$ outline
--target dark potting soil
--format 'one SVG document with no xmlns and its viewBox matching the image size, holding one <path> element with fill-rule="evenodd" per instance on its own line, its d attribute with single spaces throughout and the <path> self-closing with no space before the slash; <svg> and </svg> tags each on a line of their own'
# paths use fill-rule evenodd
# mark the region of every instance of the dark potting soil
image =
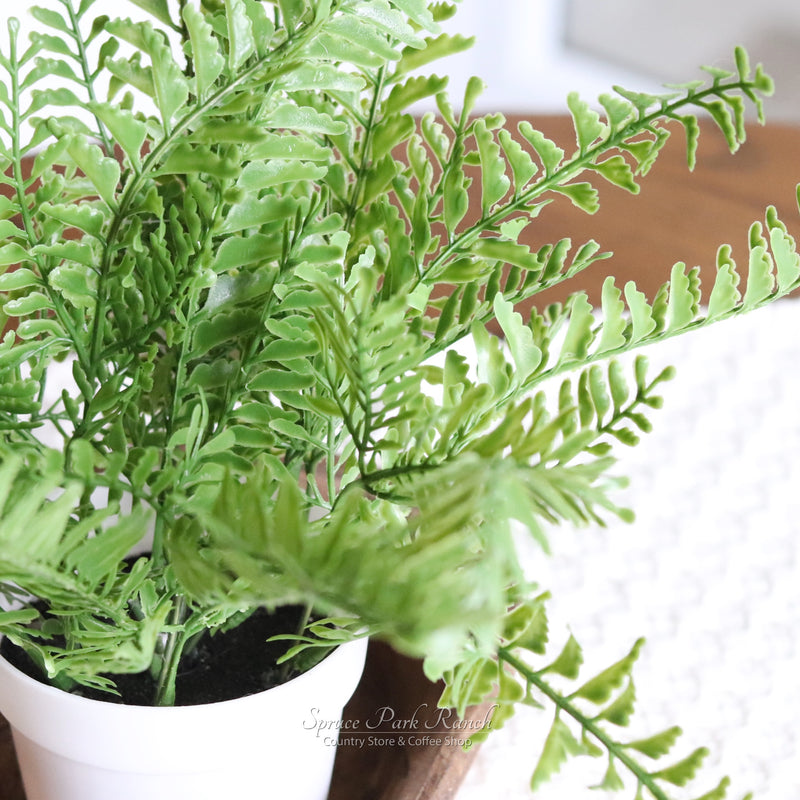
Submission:
<svg viewBox="0 0 800 800">
<path fill-rule="evenodd" d="M 267 642 L 271 636 L 297 630 L 304 610 L 299 607 L 284 607 L 271 612 L 260 608 L 241 624 L 227 631 L 204 636 L 190 653 L 183 657 L 176 682 L 176 705 L 196 705 L 233 699 L 269 689 L 293 677 L 292 666 L 276 665 L 276 661 L 291 644 L 285 641 Z M 116 684 L 119 695 L 78 686 L 71 693 L 104 701 L 136 705 L 152 705 L 155 689 L 154 682 L 148 671 L 134 674 L 108 675 Z M 46 682 L 37 667 L 22 649 L 4 639 L 0 643 L 0 654 L 15 667 L 36 680 Z"/>
</svg>

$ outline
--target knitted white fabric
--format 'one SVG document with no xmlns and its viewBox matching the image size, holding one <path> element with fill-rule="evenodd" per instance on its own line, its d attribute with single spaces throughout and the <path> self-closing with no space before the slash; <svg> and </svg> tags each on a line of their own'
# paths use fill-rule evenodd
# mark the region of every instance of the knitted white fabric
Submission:
<svg viewBox="0 0 800 800">
<path fill-rule="evenodd" d="M 587 661 L 582 674 L 587 678 L 625 654 L 635 639 L 643 634 L 649 640 L 634 671 L 638 702 L 629 738 L 655 733 L 677 723 L 686 731 L 670 755 L 658 762 L 666 766 L 702 744 L 712 751 L 691 794 L 675 789 L 674 798 L 695 797 L 712 788 L 724 773 L 732 778 L 731 799 L 753 791 L 757 800 L 791 800 L 800 796 L 800 537 L 800 300 L 786 300 L 758 312 L 665 342 L 646 351 L 653 371 L 672 363 L 679 368 L 676 380 L 662 385 L 665 408 L 649 414 L 656 428 L 637 448 L 622 450 L 618 473 L 630 476 L 631 484 L 621 497 L 638 515 L 633 526 L 611 521 L 607 529 L 552 530 L 553 557 L 547 558 L 531 545 L 527 559 L 532 578 L 551 591 L 552 650 L 555 655 L 570 629 L 582 645 Z M 526 709 L 482 746 L 456 800 L 530 798 L 528 783 L 553 714 Z M 558 777 L 534 795 L 539 800 L 602 800 L 604 794 L 584 788 L 601 781 L 606 766 L 602 758 L 569 760 Z M 633 790 L 609 796 L 631 799 Z"/>
</svg>

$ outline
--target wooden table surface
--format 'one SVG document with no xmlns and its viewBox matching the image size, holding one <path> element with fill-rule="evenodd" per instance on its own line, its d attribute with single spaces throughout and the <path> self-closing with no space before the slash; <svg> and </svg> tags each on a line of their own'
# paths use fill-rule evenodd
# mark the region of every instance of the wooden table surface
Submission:
<svg viewBox="0 0 800 800">
<path fill-rule="evenodd" d="M 536 246 L 570 236 L 576 246 L 593 237 L 615 257 L 599 263 L 561 290 L 546 297 L 547 302 L 562 298 L 566 290 L 585 287 L 596 302 L 604 277 L 613 272 L 622 282 L 632 279 L 650 295 L 668 276 L 673 263 L 680 261 L 713 269 L 718 245 L 729 242 L 734 248 L 734 259 L 747 263 L 747 232 L 752 221 L 763 219 L 765 208 L 772 203 L 798 239 L 800 228 L 795 191 L 800 175 L 800 130 L 791 126 L 751 124 L 747 142 L 735 156 L 730 155 L 721 134 L 705 126 L 701 137 L 698 165 L 693 174 L 687 171 L 683 135 L 678 128 L 636 197 L 610 185 L 601 187 L 601 209 L 594 217 L 582 213 L 563 198 L 545 208 L 524 242 Z M 432 748 L 402 745 L 380 748 L 354 745 L 340 748 L 330 800 L 444 800 L 453 796 L 471 757 L 456 747 Z M 382 706 L 393 705 L 399 711 L 435 701 L 436 689 L 426 682 L 418 665 L 381 648 L 371 648 L 365 679 L 346 712 L 358 719 Z M 0 800 L 24 800 L 7 724 L 0 717 Z M 537 117 L 534 124 L 568 149 L 575 147 L 570 121 L 560 117 Z"/>
<path fill-rule="evenodd" d="M 752 221 L 763 221 L 767 206 L 772 205 L 800 241 L 800 216 L 797 209 L 796 188 L 800 180 L 800 129 L 787 125 L 761 125 L 751 120 L 747 140 L 736 154 L 730 154 L 721 132 L 706 123 L 702 124 L 697 164 L 693 172 L 688 171 L 683 130 L 677 126 L 651 172 L 640 180 L 641 190 L 636 197 L 599 179 L 594 182 L 600 191 L 600 210 L 593 216 L 574 208 L 566 198 L 560 198 L 543 210 L 525 243 L 534 247 L 569 235 L 575 246 L 594 238 L 605 251 L 613 251 L 614 257 L 598 263 L 553 293 L 553 299 L 562 299 L 567 289 L 584 288 L 597 303 L 604 278 L 610 273 L 618 277 L 618 285 L 632 279 L 648 294 L 669 278 L 671 268 L 676 261 L 709 269 L 712 276 L 719 244 L 731 244 L 736 263 L 746 266 L 748 258 L 748 232 Z M 571 122 L 563 117 L 536 118 L 536 126 L 570 152 L 576 147 Z"/>
</svg>

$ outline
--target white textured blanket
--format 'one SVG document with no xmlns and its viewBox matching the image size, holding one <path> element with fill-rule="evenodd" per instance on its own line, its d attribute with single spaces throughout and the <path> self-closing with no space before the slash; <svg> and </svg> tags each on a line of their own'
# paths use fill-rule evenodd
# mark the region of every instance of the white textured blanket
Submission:
<svg viewBox="0 0 800 800">
<path fill-rule="evenodd" d="M 679 375 L 664 386 L 665 408 L 650 415 L 656 428 L 636 449 L 623 449 L 618 471 L 632 479 L 624 502 L 638 513 L 632 526 L 613 521 L 607 529 L 555 529 L 551 536 L 554 557 L 548 559 L 531 546 L 529 561 L 531 576 L 554 593 L 551 610 L 553 652 L 557 650 L 569 627 L 585 650 L 585 678 L 624 655 L 636 638 L 644 634 L 648 642 L 634 672 L 638 699 L 631 739 L 680 724 L 685 732 L 664 765 L 705 744 L 712 750 L 691 797 L 710 790 L 724 773 L 732 776 L 731 799 L 753 790 L 756 800 L 793 800 L 800 797 L 800 387 L 800 300 L 786 300 L 766 309 L 667 342 L 646 351 L 653 368 L 675 364 Z M 484 744 L 457 798 L 461 800 L 530 798 L 527 784 L 552 719 L 551 712 L 522 713 Z M 603 798 L 584 787 L 601 782 L 605 761 L 583 758 L 569 761 L 558 777 L 535 795 L 539 800 Z M 632 799 L 636 789 L 613 796 Z M 689 797 L 676 788 L 675 798 Z"/>
</svg>

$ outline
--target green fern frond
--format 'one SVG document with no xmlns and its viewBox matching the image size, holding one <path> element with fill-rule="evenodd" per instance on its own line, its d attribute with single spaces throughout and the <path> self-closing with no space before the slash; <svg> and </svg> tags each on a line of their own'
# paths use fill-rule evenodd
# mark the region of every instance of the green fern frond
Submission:
<svg viewBox="0 0 800 800">
<path fill-rule="evenodd" d="M 177 576 L 193 599 L 206 605 L 240 607 L 242 603 L 275 605 L 310 597 L 323 613 L 354 616 L 374 634 L 386 638 L 403 651 L 429 658 L 429 670 L 439 670 L 458 661 L 465 647 L 489 648 L 499 631 L 495 628 L 496 612 L 506 604 L 506 584 L 512 576 L 510 541 L 501 547 L 508 520 L 497 513 L 498 493 L 492 488 L 498 465 L 468 457 L 423 477 L 407 476 L 402 484 L 410 507 L 418 510 L 408 516 L 397 506 L 369 503 L 355 488 L 343 495 L 331 514 L 316 523 L 306 522 L 306 502 L 292 482 L 275 483 L 254 477 L 246 484 L 227 479 L 214 504 L 202 517 L 202 528 L 187 520 L 172 537 L 170 545 Z"/>
<path fill-rule="evenodd" d="M 141 605 L 149 589 L 146 560 L 121 571 L 120 564 L 139 540 L 146 518 L 140 510 L 111 525 L 107 522 L 115 507 L 94 512 L 76 524 L 75 519 L 83 489 L 78 481 L 64 483 L 62 474 L 51 466 L 41 473 L 17 456 L 5 454 L 0 467 L 0 542 L 2 554 L 0 558 L 0 592 L 21 597 L 32 591 L 47 608 L 46 614 L 30 607 L 24 612 L 31 620 L 22 628 L 18 611 L 0 611 L 0 633 L 25 648 L 55 682 L 74 681 L 91 686 L 112 687 L 104 673 L 137 672 L 147 668 L 153 657 L 157 637 L 170 609 L 170 601 L 155 602 L 143 619 L 136 613 L 131 604 Z M 50 636 L 44 637 L 37 628 L 46 617 Z M 117 644 L 111 651 L 103 644 L 111 632 Z M 47 499 L 59 486 L 64 488 L 55 500 Z"/>
<path fill-rule="evenodd" d="M 534 792 L 558 773 L 567 760 L 577 757 L 605 758 L 607 763 L 599 783 L 592 788 L 616 792 L 635 789 L 637 798 L 649 797 L 655 800 L 670 800 L 668 785 L 685 786 L 691 783 L 709 751 L 700 748 L 664 767 L 658 764 L 673 748 L 681 734 L 680 728 L 674 727 L 644 739 L 626 741 L 616 732 L 629 726 L 635 699 L 632 672 L 644 642 L 639 639 L 623 658 L 572 689 L 563 690 L 556 687 L 578 683 L 583 660 L 579 644 L 571 635 L 559 655 L 543 668 L 530 665 L 547 654 L 548 631 L 545 608 L 548 595 L 540 595 L 514 607 L 508 614 L 497 659 L 476 654 L 445 674 L 446 686 L 439 705 L 456 708 L 462 715 L 468 706 L 479 704 L 490 698 L 495 708 L 486 727 L 470 736 L 471 744 L 480 741 L 507 721 L 520 701 L 541 707 L 540 699 L 553 705 L 555 715 L 530 781 Z M 725 798 L 729 780 L 724 777 L 717 787 L 697 799 Z"/>
</svg>

